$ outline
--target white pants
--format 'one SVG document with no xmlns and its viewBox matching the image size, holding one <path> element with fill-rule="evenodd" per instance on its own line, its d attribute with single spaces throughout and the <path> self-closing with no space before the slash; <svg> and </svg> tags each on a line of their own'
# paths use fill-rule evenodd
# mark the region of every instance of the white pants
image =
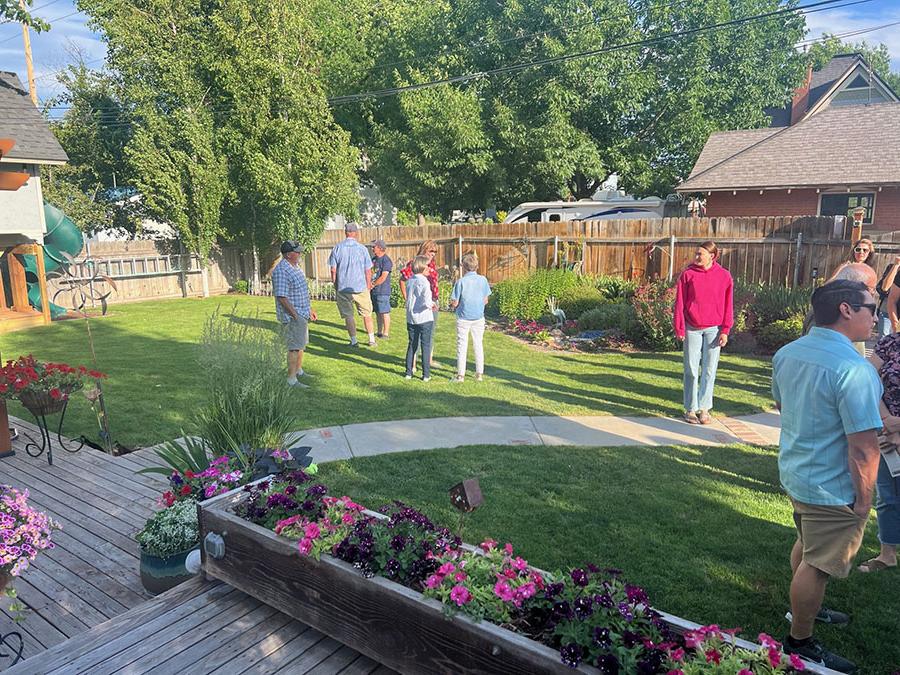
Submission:
<svg viewBox="0 0 900 675">
<path fill-rule="evenodd" d="M 457 375 L 464 375 L 466 371 L 468 344 L 468 338 L 471 333 L 475 356 L 475 374 L 483 374 L 484 367 L 483 337 L 485 329 L 485 318 L 477 320 L 467 320 L 457 319 Z"/>
</svg>

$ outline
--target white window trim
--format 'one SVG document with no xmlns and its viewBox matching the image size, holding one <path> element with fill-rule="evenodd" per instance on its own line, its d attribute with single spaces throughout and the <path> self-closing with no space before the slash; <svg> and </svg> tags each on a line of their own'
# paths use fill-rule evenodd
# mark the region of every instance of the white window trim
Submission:
<svg viewBox="0 0 900 675">
<path fill-rule="evenodd" d="M 830 195 L 861 195 L 872 194 L 872 221 L 863 221 L 863 225 L 870 225 L 875 222 L 875 218 L 877 203 L 877 197 L 878 193 L 877 189 L 869 190 L 865 188 L 860 190 L 850 190 L 849 192 L 845 190 L 823 190 L 818 196 L 817 215 L 822 216 L 822 197 Z"/>
</svg>

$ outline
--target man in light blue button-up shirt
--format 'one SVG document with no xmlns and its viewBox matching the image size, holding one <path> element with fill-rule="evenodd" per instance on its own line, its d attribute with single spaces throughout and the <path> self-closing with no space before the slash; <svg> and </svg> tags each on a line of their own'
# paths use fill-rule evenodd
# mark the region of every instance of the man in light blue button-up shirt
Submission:
<svg viewBox="0 0 900 675">
<path fill-rule="evenodd" d="M 376 346 L 372 317 L 373 308 L 370 293 L 372 286 L 372 270 L 373 264 L 366 247 L 358 241 L 359 233 L 356 223 L 347 223 L 344 227 L 346 238 L 334 247 L 329 257 L 329 266 L 336 293 L 336 301 L 339 312 L 344 320 L 350 339 L 350 346 L 358 347 L 355 313 L 359 314 L 363 319 L 368 336 L 368 346 Z"/>
<path fill-rule="evenodd" d="M 877 432 L 882 426 L 879 405 L 883 389 L 877 372 L 855 349 L 852 342 L 864 340 L 871 334 L 875 319 L 876 301 L 864 283 L 838 279 L 816 290 L 812 302 L 816 325 L 809 334 L 781 348 L 773 358 L 773 395 L 781 413 L 779 469 L 781 483 L 791 498 L 798 538 L 792 551 L 791 630 L 785 641 L 785 650 L 842 672 L 852 672 L 855 664 L 825 649 L 812 635 L 814 620 L 845 624 L 848 615 L 821 607 L 829 577 L 846 578 L 859 548 L 871 506 L 879 458 Z"/>
</svg>

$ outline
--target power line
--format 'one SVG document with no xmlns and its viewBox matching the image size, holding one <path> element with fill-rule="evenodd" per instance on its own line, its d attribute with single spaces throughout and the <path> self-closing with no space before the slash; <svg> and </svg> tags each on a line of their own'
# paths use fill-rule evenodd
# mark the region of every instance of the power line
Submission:
<svg viewBox="0 0 900 675">
<path fill-rule="evenodd" d="M 46 22 L 51 25 L 56 22 L 61 20 L 75 15 L 81 13 L 81 10 L 77 10 L 64 15 L 48 21 Z M 7 38 L 0 40 L 0 45 L 18 38 L 18 35 L 14 35 Z"/>
<path fill-rule="evenodd" d="M 676 31 L 658 36 L 600 48 L 499 67 L 489 70 L 443 78 L 426 82 L 330 98 L 329 104 L 338 105 L 355 102 L 371 98 L 378 98 L 450 84 L 457 84 L 494 75 L 516 72 L 532 68 L 546 66 L 637 47 L 650 46 L 672 39 L 705 33 L 746 24 L 792 13 L 806 14 L 821 10 L 813 9 L 834 5 L 842 0 L 822 0 L 812 4 L 778 10 L 681 31 Z M 839 6 L 844 6 L 867 3 L 873 0 L 857 0 Z M 806 8 L 812 10 L 805 13 Z"/>
</svg>

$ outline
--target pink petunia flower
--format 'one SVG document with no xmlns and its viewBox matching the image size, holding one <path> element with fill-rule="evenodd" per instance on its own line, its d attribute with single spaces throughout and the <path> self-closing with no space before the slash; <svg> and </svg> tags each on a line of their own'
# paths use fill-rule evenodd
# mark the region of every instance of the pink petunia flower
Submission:
<svg viewBox="0 0 900 675">
<path fill-rule="evenodd" d="M 458 571 L 454 576 L 454 580 L 458 582 L 461 582 L 468 578 L 466 574 L 462 571 Z"/>
<path fill-rule="evenodd" d="M 427 579 L 425 583 L 426 587 L 432 589 L 436 588 L 442 584 L 443 577 L 436 574 L 431 574 Z"/>
<path fill-rule="evenodd" d="M 669 655 L 672 660 L 679 662 L 683 660 L 685 656 L 685 650 L 679 647 L 673 650 Z"/>
<path fill-rule="evenodd" d="M 516 589 L 516 593 L 517 599 L 523 600 L 531 597 L 536 594 L 536 588 L 535 584 L 531 582 L 527 582 Z"/>
<path fill-rule="evenodd" d="M 485 552 L 489 552 L 498 546 L 496 541 L 491 539 L 487 539 L 481 543 L 480 546 Z"/>
<path fill-rule="evenodd" d="M 760 644 L 764 647 L 770 648 L 774 647 L 776 648 L 780 648 L 780 643 L 766 633 L 760 633 L 757 638 Z"/>
<path fill-rule="evenodd" d="M 311 539 L 316 539 L 320 537 L 321 533 L 320 529 L 317 523 L 311 522 L 306 525 L 304 531 L 307 538 Z"/>
<path fill-rule="evenodd" d="M 802 659 L 798 655 L 794 654 L 790 654 L 790 663 L 791 667 L 798 671 L 802 671 L 806 669 L 806 667 Z"/>
<path fill-rule="evenodd" d="M 298 548 L 299 552 L 303 555 L 308 555 L 312 549 L 313 545 L 313 540 L 307 537 L 305 537 L 298 542 Z"/>
<path fill-rule="evenodd" d="M 512 556 L 513 554 L 513 548 L 511 544 L 512 543 L 506 543 L 504 547 L 504 549 L 507 554 L 508 555 Z"/>
<path fill-rule="evenodd" d="M 744 668 L 745 669 L 741 669 L 738 673 L 738 675 L 754 675 L 754 674 L 751 670 Z"/>
<path fill-rule="evenodd" d="M 459 607 L 471 601 L 472 597 L 471 593 L 463 585 L 457 585 L 451 590 L 450 597 L 452 601 L 456 602 Z"/>
<path fill-rule="evenodd" d="M 506 581 L 498 581 L 494 587 L 494 591 L 495 595 L 505 602 L 511 602 L 515 599 L 514 593 Z"/>
<path fill-rule="evenodd" d="M 514 568 L 519 571 L 523 571 L 527 569 L 527 561 L 526 561 L 520 557 L 516 557 L 511 563 Z"/>
<path fill-rule="evenodd" d="M 772 668 L 777 668 L 780 664 L 782 659 L 782 655 L 779 649 L 775 647 L 769 647 L 767 656 Z"/>
<path fill-rule="evenodd" d="M 452 573 L 456 571 L 456 566 L 451 562 L 446 562 L 440 566 L 437 572 L 440 576 L 445 576 Z"/>
<path fill-rule="evenodd" d="M 721 654 L 718 650 L 714 649 L 708 649 L 705 653 L 707 663 L 713 663 L 717 665 L 721 662 Z"/>
</svg>

